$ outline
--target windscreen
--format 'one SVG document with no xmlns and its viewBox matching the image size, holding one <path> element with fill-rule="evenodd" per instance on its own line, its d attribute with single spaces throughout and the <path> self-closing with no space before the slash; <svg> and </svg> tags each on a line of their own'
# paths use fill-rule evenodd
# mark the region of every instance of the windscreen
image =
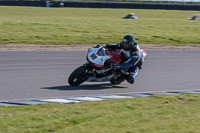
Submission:
<svg viewBox="0 0 200 133">
<path fill-rule="evenodd" d="M 96 53 L 96 55 L 101 56 L 105 56 L 106 54 L 107 49 L 103 47 L 99 49 Z"/>
</svg>

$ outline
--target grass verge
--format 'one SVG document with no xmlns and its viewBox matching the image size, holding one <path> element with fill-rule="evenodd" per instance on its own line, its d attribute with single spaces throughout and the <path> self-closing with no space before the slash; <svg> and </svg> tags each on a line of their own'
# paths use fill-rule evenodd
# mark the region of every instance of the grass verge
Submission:
<svg viewBox="0 0 200 133">
<path fill-rule="evenodd" d="M 47 133 L 51 132 L 60 133 L 125 133 L 137 133 L 142 132 L 155 133 L 159 132 L 166 133 L 198 133 L 200 130 L 200 112 L 199 114 L 200 106 L 200 94 L 178 94 L 176 95 L 162 96 L 158 95 L 154 95 L 149 97 L 143 98 L 139 97 L 128 99 L 112 100 L 108 100 L 88 102 L 77 103 L 71 104 L 60 104 L 54 103 L 34 105 L 22 106 L 0 106 L 0 133 Z"/>
<path fill-rule="evenodd" d="M 200 44 L 199 29 L 199 25 L 200 21 L 190 21 L 185 18 L 191 17 L 198 12 L 194 11 L 165 10 L 155 10 L 133 9 L 106 9 L 84 8 L 56 8 L 34 7 L 18 7 L 0 6 L 0 30 L 1 28 L 0 37 L 0 43 L 16 43 L 39 44 L 86 44 L 109 43 L 115 43 L 120 42 L 123 36 L 127 34 L 131 34 L 134 35 L 138 43 L 168 44 L 172 45 L 193 44 Z M 133 12 L 140 18 L 136 20 L 122 19 L 121 17 Z"/>
</svg>

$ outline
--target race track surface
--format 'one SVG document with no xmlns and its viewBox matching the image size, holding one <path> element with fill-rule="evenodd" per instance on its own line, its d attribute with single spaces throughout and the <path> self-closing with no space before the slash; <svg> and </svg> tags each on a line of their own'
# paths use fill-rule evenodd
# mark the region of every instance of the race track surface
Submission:
<svg viewBox="0 0 200 133">
<path fill-rule="evenodd" d="M 35 98 L 49 97 L 72 96 L 82 96 L 104 94 L 110 94 L 134 92 L 164 91 L 173 90 L 189 90 L 200 89 L 200 81 L 199 83 L 200 75 L 200 50 L 147 50 L 148 55 L 143 66 L 143 68 L 139 73 L 134 85 L 129 85 L 126 81 L 119 85 L 112 85 L 108 82 L 102 83 L 92 83 L 86 82 L 81 85 L 77 87 L 72 87 L 68 85 L 67 81 L 70 74 L 74 69 L 85 63 L 86 55 L 87 51 L 0 51 L 0 100 L 20 99 Z"/>
</svg>

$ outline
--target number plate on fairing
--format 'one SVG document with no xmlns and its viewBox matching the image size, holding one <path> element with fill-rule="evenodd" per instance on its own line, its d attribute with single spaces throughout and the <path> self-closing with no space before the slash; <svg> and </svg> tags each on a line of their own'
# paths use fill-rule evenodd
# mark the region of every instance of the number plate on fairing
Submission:
<svg viewBox="0 0 200 133">
<path fill-rule="evenodd" d="M 93 63 L 100 65 L 102 65 L 103 66 L 105 61 L 111 57 L 105 56 L 99 56 L 95 54 L 98 52 L 99 48 L 90 48 L 88 52 L 88 60 Z"/>
</svg>

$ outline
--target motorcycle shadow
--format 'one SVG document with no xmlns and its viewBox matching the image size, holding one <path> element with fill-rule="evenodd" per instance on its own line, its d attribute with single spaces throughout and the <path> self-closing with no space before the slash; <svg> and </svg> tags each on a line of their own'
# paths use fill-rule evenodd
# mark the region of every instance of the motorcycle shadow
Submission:
<svg viewBox="0 0 200 133">
<path fill-rule="evenodd" d="M 71 85 L 64 86 L 60 86 L 46 87 L 40 88 L 43 89 L 58 90 L 100 90 L 105 89 L 120 88 L 129 88 L 127 87 L 116 85 L 115 85 L 108 83 L 104 83 L 106 84 L 88 84 L 76 86 L 69 86 Z"/>
</svg>

